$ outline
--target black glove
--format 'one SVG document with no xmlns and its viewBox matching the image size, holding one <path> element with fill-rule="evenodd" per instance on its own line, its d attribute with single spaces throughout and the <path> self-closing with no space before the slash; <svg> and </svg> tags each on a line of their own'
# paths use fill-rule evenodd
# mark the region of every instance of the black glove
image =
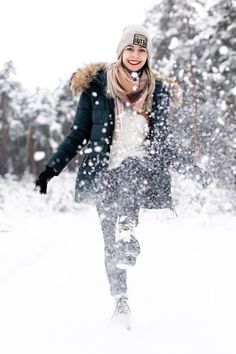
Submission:
<svg viewBox="0 0 236 354">
<path fill-rule="evenodd" d="M 47 192 L 47 184 L 53 177 L 57 175 L 57 174 L 53 168 L 51 167 L 46 166 L 46 168 L 39 176 L 35 183 L 36 187 L 39 187 L 40 189 L 40 194 L 46 194 Z"/>
</svg>

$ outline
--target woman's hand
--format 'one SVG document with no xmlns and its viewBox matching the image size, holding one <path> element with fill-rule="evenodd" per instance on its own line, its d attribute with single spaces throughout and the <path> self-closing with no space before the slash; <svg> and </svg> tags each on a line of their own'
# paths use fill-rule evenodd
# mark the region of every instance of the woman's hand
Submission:
<svg viewBox="0 0 236 354">
<path fill-rule="evenodd" d="M 36 188 L 39 187 L 39 190 L 40 194 L 46 194 L 47 192 L 47 184 L 53 177 L 57 175 L 53 168 L 51 167 L 46 166 L 46 168 L 39 176 L 35 183 Z"/>
</svg>

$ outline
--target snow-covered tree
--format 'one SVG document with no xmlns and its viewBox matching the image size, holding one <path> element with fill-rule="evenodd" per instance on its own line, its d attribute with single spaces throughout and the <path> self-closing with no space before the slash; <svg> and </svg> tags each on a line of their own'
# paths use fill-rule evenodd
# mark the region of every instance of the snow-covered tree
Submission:
<svg viewBox="0 0 236 354">
<path fill-rule="evenodd" d="M 145 23 L 149 28 L 152 34 L 154 47 L 153 66 L 163 73 L 178 79 L 184 91 L 184 104 L 182 110 L 172 114 L 172 122 L 176 138 L 186 147 L 191 149 L 198 159 L 207 162 L 212 171 L 222 182 L 232 186 L 234 182 L 232 174 L 235 156 L 235 60 L 235 31 L 236 25 L 235 8 L 235 1 L 218 1 L 216 5 L 209 7 L 203 1 L 163 0 L 148 11 Z"/>
<path fill-rule="evenodd" d="M 12 128 L 17 126 L 18 131 L 22 131 L 22 125 L 19 120 L 20 104 L 21 89 L 22 90 L 21 84 L 16 80 L 15 73 L 15 69 L 12 61 L 5 63 L 5 64 L 0 72 L 0 175 L 3 175 L 12 170 L 12 162 L 11 158 L 12 154 L 17 154 L 17 150 L 12 151 L 11 137 L 10 133 Z"/>
<path fill-rule="evenodd" d="M 60 138 L 59 141 L 57 138 L 55 148 L 59 143 L 69 131 L 71 127 L 76 111 L 77 101 L 78 103 L 78 97 L 74 98 L 72 97 L 69 86 L 70 86 L 70 81 L 65 81 L 60 84 L 57 88 L 55 93 L 56 99 L 56 103 L 55 107 L 56 111 L 56 121 L 58 125 Z M 69 163 L 68 168 L 73 170 L 77 162 L 78 156 Z"/>
<path fill-rule="evenodd" d="M 232 178 L 233 183 L 232 174 L 235 174 L 236 156 L 236 63 L 236 0 L 219 0 L 216 4 L 211 6 L 208 10 L 207 16 L 204 21 L 205 31 L 206 35 L 205 40 L 201 42 L 202 48 L 202 56 L 200 59 L 203 65 L 207 83 L 208 95 L 214 103 L 215 128 L 209 145 L 212 147 L 211 153 L 217 159 L 217 170 L 222 179 L 226 180 Z"/>
</svg>

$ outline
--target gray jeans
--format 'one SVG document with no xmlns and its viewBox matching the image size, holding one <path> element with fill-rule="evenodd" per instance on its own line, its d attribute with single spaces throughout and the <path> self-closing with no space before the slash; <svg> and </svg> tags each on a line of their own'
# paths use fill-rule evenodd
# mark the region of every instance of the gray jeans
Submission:
<svg viewBox="0 0 236 354">
<path fill-rule="evenodd" d="M 105 266 L 112 296 L 127 292 L 126 270 L 120 269 L 116 266 L 115 259 L 115 245 L 116 227 L 117 221 L 120 216 L 129 216 L 133 218 L 137 227 L 140 207 L 146 185 L 145 174 L 146 167 L 144 161 L 134 157 L 129 157 L 123 161 L 119 167 L 115 169 L 103 172 L 98 179 L 97 184 L 97 199 L 96 206 L 101 225 L 104 240 L 105 256 Z"/>
</svg>

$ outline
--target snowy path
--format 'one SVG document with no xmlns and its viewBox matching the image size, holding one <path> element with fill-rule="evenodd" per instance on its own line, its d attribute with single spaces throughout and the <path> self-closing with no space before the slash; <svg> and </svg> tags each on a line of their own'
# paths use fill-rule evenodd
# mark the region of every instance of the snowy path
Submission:
<svg viewBox="0 0 236 354">
<path fill-rule="evenodd" d="M 109 293 L 103 262 L 103 246 L 101 233 L 95 211 L 91 209 L 87 212 L 58 214 L 48 213 L 40 213 L 30 214 L 22 211 L 14 220 L 6 220 L 0 236 L 0 354 L 72 354 L 76 353 L 91 354 L 137 354 L 141 353 L 156 354 L 236 354 L 236 342 L 236 218 L 228 215 L 211 216 L 199 215 L 189 218 L 180 216 L 176 219 L 162 218 L 161 214 L 142 213 L 138 234 L 141 243 L 142 251 L 135 268 L 129 272 L 128 279 L 130 302 L 133 318 L 132 332 L 111 326 L 109 319 L 113 311 L 113 301 Z"/>
</svg>

